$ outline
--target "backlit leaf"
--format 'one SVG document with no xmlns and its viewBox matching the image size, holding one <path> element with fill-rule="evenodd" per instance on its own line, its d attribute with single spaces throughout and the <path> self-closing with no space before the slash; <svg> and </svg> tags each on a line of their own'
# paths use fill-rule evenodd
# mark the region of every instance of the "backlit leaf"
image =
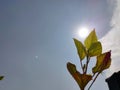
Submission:
<svg viewBox="0 0 120 90">
<path fill-rule="evenodd" d="M 74 38 L 74 42 L 76 46 L 77 50 L 80 60 L 83 60 L 85 58 L 86 54 L 86 50 L 84 46 L 79 40 L 75 39 Z"/>
<path fill-rule="evenodd" d="M 78 72 L 75 65 L 69 62 L 67 64 L 67 68 L 69 72 L 75 80 L 81 89 L 82 90 L 84 90 L 85 86 L 87 85 L 90 80 L 92 80 L 92 76 L 90 75 L 84 74 L 80 74 L 82 73 Z"/>
<path fill-rule="evenodd" d="M 71 74 L 77 73 L 76 72 L 76 66 L 73 64 L 69 62 L 67 64 L 67 68 L 70 73 Z"/>
<path fill-rule="evenodd" d="M 86 48 L 89 49 L 94 42 L 97 42 L 97 38 L 95 30 L 95 28 L 88 36 L 85 40 L 84 43 Z"/>
<path fill-rule="evenodd" d="M 96 42 L 92 44 L 88 50 L 88 54 L 90 57 L 95 56 L 97 56 L 101 54 L 102 52 L 102 46 L 100 42 Z"/>
<path fill-rule="evenodd" d="M 93 73 L 95 73 L 99 72 L 100 73 L 104 70 L 110 67 L 111 63 L 111 51 L 110 51 L 108 52 L 107 52 L 98 56 L 97 57 L 97 61 L 96 66 L 92 69 Z"/>
</svg>

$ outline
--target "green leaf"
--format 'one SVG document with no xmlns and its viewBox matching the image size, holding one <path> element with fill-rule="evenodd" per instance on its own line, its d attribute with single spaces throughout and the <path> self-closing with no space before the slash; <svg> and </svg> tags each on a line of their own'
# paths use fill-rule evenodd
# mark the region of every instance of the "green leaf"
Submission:
<svg viewBox="0 0 120 90">
<path fill-rule="evenodd" d="M 92 76 L 91 75 L 83 74 L 82 74 L 76 70 L 76 66 L 73 64 L 69 62 L 67 64 L 67 68 L 69 72 L 75 80 L 81 89 L 82 90 L 84 90 L 85 86 L 87 85 L 90 80 L 92 80 Z"/>
<path fill-rule="evenodd" d="M 102 46 L 100 42 L 96 42 L 92 44 L 88 50 L 88 54 L 90 57 L 95 56 L 97 56 L 101 54 L 102 52 Z"/>
<path fill-rule="evenodd" d="M 111 51 L 110 51 L 108 52 L 107 52 L 98 56 L 97 57 L 97 61 L 96 65 L 92 70 L 94 74 L 98 72 L 99 73 L 100 73 L 104 70 L 110 67 L 111 63 Z"/>
<path fill-rule="evenodd" d="M 86 48 L 89 49 L 94 42 L 97 42 L 97 38 L 95 30 L 95 28 L 88 36 L 85 40 L 84 43 Z"/>
<path fill-rule="evenodd" d="M 76 72 L 76 66 L 73 64 L 69 62 L 67 64 L 67 68 L 70 73 L 71 74 L 77 73 Z"/>
<path fill-rule="evenodd" d="M 4 77 L 5 76 L 0 76 L 0 80 L 2 80 Z"/>
<path fill-rule="evenodd" d="M 80 60 L 83 60 L 85 58 L 86 54 L 86 50 L 84 46 L 79 40 L 75 39 L 74 38 L 74 42 L 76 46 L 77 50 Z"/>
</svg>

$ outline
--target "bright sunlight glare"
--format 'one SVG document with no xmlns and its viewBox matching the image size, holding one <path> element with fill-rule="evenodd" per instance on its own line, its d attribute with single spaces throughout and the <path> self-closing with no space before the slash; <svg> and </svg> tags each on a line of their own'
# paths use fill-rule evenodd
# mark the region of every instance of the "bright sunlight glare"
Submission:
<svg viewBox="0 0 120 90">
<path fill-rule="evenodd" d="M 86 27 L 81 27 L 83 28 L 78 28 L 78 36 L 82 38 L 86 38 L 87 37 L 89 33 L 89 29 Z"/>
</svg>

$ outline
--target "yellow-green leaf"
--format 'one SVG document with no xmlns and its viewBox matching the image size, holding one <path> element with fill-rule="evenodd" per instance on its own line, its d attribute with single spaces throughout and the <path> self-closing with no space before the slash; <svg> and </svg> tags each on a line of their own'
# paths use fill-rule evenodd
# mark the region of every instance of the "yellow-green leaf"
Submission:
<svg viewBox="0 0 120 90">
<path fill-rule="evenodd" d="M 111 63 L 111 51 L 110 51 L 108 52 L 107 52 L 98 56 L 97 57 L 97 61 L 96 66 L 92 69 L 93 73 L 95 73 L 99 72 L 100 73 L 104 70 L 110 67 Z"/>
<path fill-rule="evenodd" d="M 99 41 L 94 43 L 93 43 L 88 50 L 88 54 L 91 58 L 93 56 L 97 56 L 101 54 L 102 52 L 102 46 L 100 42 Z"/>
<path fill-rule="evenodd" d="M 86 50 L 84 46 L 79 40 L 75 39 L 74 38 L 74 42 L 76 46 L 77 50 L 80 60 L 83 60 L 85 58 L 86 54 Z"/>
<path fill-rule="evenodd" d="M 77 73 L 76 72 L 76 66 L 73 64 L 69 62 L 67 64 L 67 68 L 70 73 L 71 74 Z"/>
<path fill-rule="evenodd" d="M 79 86 L 81 90 L 84 90 L 85 86 L 87 85 L 90 80 L 92 80 L 92 76 L 90 75 L 84 74 L 80 74 L 82 73 L 78 72 L 75 65 L 69 62 L 67 64 L 67 68 L 69 72 L 75 80 Z"/>
<path fill-rule="evenodd" d="M 86 48 L 89 49 L 94 42 L 97 42 L 97 38 L 95 30 L 95 28 L 88 36 L 85 40 L 84 43 Z"/>
</svg>

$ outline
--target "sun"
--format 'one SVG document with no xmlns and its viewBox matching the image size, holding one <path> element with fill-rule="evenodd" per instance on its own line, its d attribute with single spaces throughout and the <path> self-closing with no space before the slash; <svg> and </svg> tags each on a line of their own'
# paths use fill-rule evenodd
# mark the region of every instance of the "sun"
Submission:
<svg viewBox="0 0 120 90">
<path fill-rule="evenodd" d="M 89 33 L 89 29 L 86 27 L 81 27 L 79 28 L 78 29 L 78 33 L 77 31 L 78 36 L 82 38 L 86 38 L 87 37 Z"/>
</svg>

